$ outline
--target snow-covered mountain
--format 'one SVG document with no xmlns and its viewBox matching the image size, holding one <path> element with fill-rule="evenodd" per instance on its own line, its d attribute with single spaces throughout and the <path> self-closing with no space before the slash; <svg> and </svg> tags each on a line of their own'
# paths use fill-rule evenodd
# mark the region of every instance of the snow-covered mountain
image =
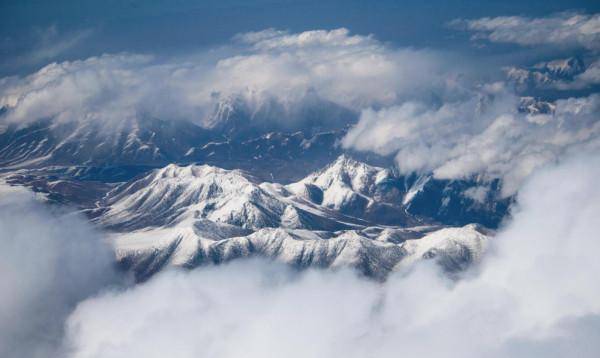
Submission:
<svg viewBox="0 0 600 358">
<path fill-rule="evenodd" d="M 541 62 L 527 68 L 515 67 L 509 67 L 505 69 L 507 79 L 512 82 L 519 91 L 529 91 L 537 89 L 546 89 L 560 81 L 572 81 L 574 77 L 584 72 L 586 67 L 582 59 L 578 57 L 571 57 L 564 59 L 559 59 L 546 62 Z"/>
<path fill-rule="evenodd" d="M 302 131 L 312 134 L 325 131 L 338 130 L 358 120 L 358 113 L 333 102 L 323 99 L 314 91 L 310 91 L 293 99 L 287 100 L 262 92 L 248 89 L 240 94 L 226 96 L 218 99 L 212 114 L 206 120 L 206 127 L 218 132 L 228 139 L 255 137 L 266 132 L 281 131 L 289 132 Z M 324 122 L 323 118 L 328 118 Z"/>
<path fill-rule="evenodd" d="M 382 166 L 369 165 L 344 154 L 337 144 L 346 130 L 285 132 L 248 129 L 235 113 L 240 108 L 223 106 L 221 113 L 231 132 L 208 130 L 188 122 L 139 119 L 102 125 L 93 121 L 61 122 L 49 119 L 22 125 L 6 125 L 0 131 L 0 179 L 10 184 L 27 186 L 46 195 L 49 201 L 77 206 L 83 209 L 94 223 L 112 233 L 119 260 L 134 270 L 140 279 L 146 277 L 167 264 L 189 267 L 210 263 L 219 263 L 242 257 L 262 256 L 300 267 L 353 267 L 372 277 L 382 278 L 392 271 L 404 267 L 415 258 L 436 258 L 448 271 L 457 272 L 479 257 L 487 237 L 484 230 L 467 224 L 476 223 L 494 229 L 506 214 L 511 199 L 499 197 L 500 181 L 464 180 L 438 180 L 429 175 L 400 175 L 391 167 L 391 158 L 359 157 Z M 439 232 L 431 241 L 418 241 Z"/>
<path fill-rule="evenodd" d="M 489 215 L 488 211 L 502 213 L 497 200 L 492 199 L 499 189 L 495 183 L 489 183 L 485 186 L 475 186 L 462 182 L 444 182 L 427 177 L 409 178 L 394 174 L 392 170 L 365 164 L 342 154 L 329 165 L 297 182 L 286 185 L 262 181 L 249 173 L 239 170 L 227 170 L 207 165 L 195 165 L 183 166 L 172 164 L 119 186 L 109 192 L 98 204 L 96 220 L 104 226 L 116 229 L 132 230 L 150 226 L 171 226 L 192 218 L 200 218 L 255 229 L 266 227 L 282 227 L 298 229 L 324 230 L 341 229 L 354 225 L 364 226 L 373 225 L 413 226 L 428 223 L 444 223 L 437 218 L 444 215 L 444 210 L 462 211 L 463 216 L 481 211 L 480 215 Z M 427 202 L 435 206 L 436 211 L 428 211 Z"/>
<path fill-rule="evenodd" d="M 551 114 L 555 112 L 556 106 L 554 103 L 546 101 L 541 100 L 530 96 L 520 97 L 519 107 L 518 109 L 520 112 L 534 115 L 539 114 Z"/>
<path fill-rule="evenodd" d="M 271 183 L 262 183 L 247 173 L 237 170 L 227 170 L 206 165 L 192 165 L 184 167 L 172 164 L 161 169 L 155 170 L 146 176 L 118 187 L 108 193 L 101 203 L 102 214 L 95 220 L 103 226 L 119 230 L 133 230 L 142 228 L 186 225 L 196 219 L 207 219 L 213 222 L 228 224 L 255 230 L 266 227 L 281 227 L 315 229 L 341 228 L 359 224 L 362 220 L 345 216 L 296 197 L 282 185 Z"/>
<path fill-rule="evenodd" d="M 360 230 L 346 230 L 331 232 L 276 228 L 264 228 L 248 234 L 239 228 L 223 224 L 216 225 L 199 219 L 192 228 L 166 228 L 155 230 L 146 230 L 114 235 L 113 240 L 119 262 L 133 270 L 139 280 L 144 280 L 168 265 L 192 268 L 200 265 L 224 263 L 236 259 L 254 257 L 268 258 L 300 268 L 332 268 L 343 267 L 355 269 L 369 277 L 383 280 L 390 272 L 409 269 L 413 264 L 421 260 L 435 259 L 448 273 L 455 274 L 480 260 L 490 236 L 475 225 L 469 225 L 464 227 L 436 229 L 432 227 L 398 228 L 367 228 Z"/>
<path fill-rule="evenodd" d="M 289 190 L 302 197 L 314 203 L 349 215 L 358 216 L 381 224 L 412 225 L 418 224 L 419 220 L 408 214 L 403 206 L 403 192 L 400 178 L 396 176 L 388 169 L 368 165 L 357 161 L 345 155 L 342 155 L 325 168 L 310 175 L 301 181 L 288 185 Z"/>
<path fill-rule="evenodd" d="M 75 206 L 84 207 L 105 193 L 93 189 L 94 196 L 88 195 L 86 189 L 92 181 L 94 187 L 110 189 L 113 184 L 131 180 L 170 163 L 187 164 L 207 164 L 226 169 L 242 169 L 260 182 L 268 181 L 288 184 L 300 181 L 298 185 L 284 188 L 311 204 L 380 224 L 397 225 L 416 225 L 415 217 L 426 217 L 443 224 L 460 225 L 474 222 L 495 228 L 504 216 L 510 201 L 498 196 L 499 183 L 483 182 L 476 179 L 452 181 L 438 180 L 429 176 L 400 176 L 385 168 L 393 163 L 393 159 L 369 154 L 346 152 L 364 161 L 380 165 L 361 177 L 371 180 L 362 188 L 346 181 L 352 170 L 352 165 L 334 165 L 323 173 L 308 176 L 332 162 L 345 151 L 337 144 L 347 131 L 336 125 L 337 130 L 319 131 L 318 126 L 308 125 L 305 131 L 286 132 L 282 130 L 263 132 L 265 128 L 247 131 L 244 122 L 255 117 L 250 116 L 250 109 L 232 99 L 222 101 L 215 111 L 215 116 L 222 116 L 216 122 L 233 124 L 234 135 L 228 136 L 222 129 L 205 129 L 192 123 L 183 121 L 140 118 L 121 121 L 115 119 L 110 125 L 87 120 L 64 122 L 53 119 L 40 120 L 21 125 L 10 124 L 0 129 L 0 176 L 12 176 L 13 183 L 39 189 L 59 202 L 69 202 Z M 318 111 L 312 115 L 302 112 L 314 108 L 338 113 L 328 105 L 308 96 L 304 105 L 294 109 L 306 120 L 319 117 Z M 58 181 L 73 183 L 70 187 L 51 185 Z M 86 200 L 78 200 L 77 188 L 81 188 L 79 196 Z M 318 101 L 315 107 L 309 104 Z"/>
<path fill-rule="evenodd" d="M 167 121 L 148 118 L 127 120 L 104 123 L 87 120 L 63 122 L 51 120 L 42 120 L 23 125 L 10 125 L 0 132 L 0 167 L 38 168 L 50 165 L 93 165 L 112 166 L 125 165 L 152 166 L 163 165 L 178 159 L 182 153 L 187 151 L 196 143 L 206 141 L 208 134 L 199 127 L 184 121 Z"/>
<path fill-rule="evenodd" d="M 361 163 L 346 156 L 340 156 L 335 162 L 295 183 L 284 185 L 260 181 L 244 171 L 223 169 L 206 165 L 179 166 L 172 164 L 110 190 L 90 214 L 97 224 L 114 232 L 113 236 L 120 261 L 134 270 L 143 279 L 168 264 L 190 267 L 210 263 L 219 263 L 242 257 L 262 256 L 300 267 L 326 267 L 351 266 L 370 276 L 380 278 L 416 259 L 437 257 L 450 272 L 458 271 L 479 257 L 487 237 L 482 230 L 473 225 L 458 229 L 443 229 L 431 218 L 414 216 L 406 211 L 418 193 L 402 190 L 400 186 L 401 179 L 390 170 Z M 420 242 L 429 235 L 433 235 L 427 245 Z"/>
<path fill-rule="evenodd" d="M 585 70 L 585 66 L 582 59 L 578 57 L 571 57 L 564 59 L 558 59 L 550 61 L 545 62 L 541 62 L 533 66 L 533 69 L 538 71 L 541 73 L 545 73 L 555 78 L 571 78 L 576 75 L 583 72 Z"/>
<path fill-rule="evenodd" d="M 148 118 L 105 124 L 89 121 L 58 122 L 50 119 L 37 121 L 23 125 L 10 124 L 0 129 L 0 171 L 13 171 L 19 169 L 51 170 L 51 175 L 63 174 L 71 179 L 96 180 L 112 182 L 127 180 L 145 171 L 172 163 L 207 163 L 230 169 L 243 169 L 265 180 L 291 181 L 299 179 L 335 159 L 342 151 L 335 144 L 344 134 L 344 130 L 309 133 L 301 132 L 266 132 L 247 137 L 239 135 L 233 139 L 224 137 L 222 132 L 209 131 L 189 122 L 181 121 L 166 121 Z"/>
<path fill-rule="evenodd" d="M 214 165 L 228 169 L 243 169 L 264 180 L 283 182 L 290 182 L 298 180 L 329 163 L 341 154 L 341 149 L 335 144 L 347 133 L 341 129 L 337 131 L 327 131 L 310 134 L 299 131 L 291 133 L 283 132 L 269 132 L 245 139 L 218 139 L 192 147 L 180 160 L 179 163 L 204 163 Z"/>
</svg>

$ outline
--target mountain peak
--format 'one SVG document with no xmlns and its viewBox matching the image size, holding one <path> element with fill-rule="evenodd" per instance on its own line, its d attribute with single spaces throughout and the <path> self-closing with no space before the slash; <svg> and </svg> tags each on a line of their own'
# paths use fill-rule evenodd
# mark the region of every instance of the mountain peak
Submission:
<svg viewBox="0 0 600 358">
<path fill-rule="evenodd" d="M 585 66 L 582 60 L 578 57 L 569 57 L 569 58 L 553 60 L 551 61 L 538 63 L 532 67 L 537 70 L 549 72 L 554 75 L 559 76 L 573 76 L 582 72 L 585 70 Z"/>
<path fill-rule="evenodd" d="M 336 184 L 360 192 L 364 190 L 366 185 L 369 185 L 371 181 L 379 182 L 385 177 L 389 176 L 390 172 L 383 168 L 372 166 L 354 159 L 344 154 L 342 154 L 332 163 L 323 169 L 310 175 L 301 181 L 306 183 L 309 182 L 318 186 L 324 189 Z"/>
<path fill-rule="evenodd" d="M 248 181 L 249 177 L 241 171 L 237 170 L 228 170 L 209 165 L 196 165 L 194 164 L 183 166 L 176 164 L 169 164 L 166 166 L 156 170 L 154 177 L 157 179 L 166 179 L 171 178 L 188 179 L 203 178 L 208 176 L 217 177 L 221 176 L 222 177 L 236 177 L 242 181 Z"/>
<path fill-rule="evenodd" d="M 365 163 L 356 160 L 350 156 L 344 153 L 337 157 L 335 161 L 330 164 L 330 166 L 340 165 L 352 167 L 361 166 L 371 167 L 371 166 Z"/>
<path fill-rule="evenodd" d="M 200 218 L 206 218 L 216 222 L 226 223 L 246 227 L 276 226 L 279 222 L 279 217 L 285 206 L 259 187 L 253 178 L 238 170 L 227 170 L 207 165 L 197 165 L 181 166 L 170 164 L 163 168 L 155 170 L 147 176 L 121 186 L 108 194 L 103 203 L 111 208 L 99 219 L 103 225 L 116 228 L 139 228 L 149 226 L 170 226 L 186 220 L 194 220 Z"/>
<path fill-rule="evenodd" d="M 315 198 L 319 199 L 317 203 L 326 207 L 350 214 L 362 212 L 373 203 L 373 197 L 377 190 L 377 186 L 392 175 L 390 171 L 386 169 L 369 165 L 358 161 L 346 155 L 340 155 L 335 161 L 321 170 L 310 175 L 298 182 L 287 187 L 297 195 L 302 196 L 314 202 Z"/>
</svg>

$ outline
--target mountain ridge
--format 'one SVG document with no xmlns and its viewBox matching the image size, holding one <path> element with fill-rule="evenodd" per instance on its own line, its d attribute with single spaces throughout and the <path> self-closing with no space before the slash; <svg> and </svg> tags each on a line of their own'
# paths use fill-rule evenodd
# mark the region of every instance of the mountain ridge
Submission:
<svg viewBox="0 0 600 358">
<path fill-rule="evenodd" d="M 188 267 L 226 262 L 235 259 L 259 256 L 283 262 L 298 267 L 351 267 L 368 276 L 382 280 L 391 272 L 421 259 L 436 258 L 451 273 L 459 272 L 481 256 L 489 235 L 476 225 L 468 225 L 461 228 L 446 228 L 433 221 L 415 217 L 392 225 L 369 220 L 369 208 L 381 204 L 378 199 L 391 197 L 375 194 L 385 189 L 377 186 L 395 177 L 391 171 L 359 162 L 347 156 L 340 156 L 335 162 L 295 183 L 285 185 L 260 181 L 242 170 L 227 170 L 207 165 L 182 166 L 170 164 L 136 180 L 123 184 L 112 190 L 100 201 L 93 222 L 111 231 L 119 261 L 136 272 L 139 279 L 144 279 L 168 265 Z M 299 188 L 311 185 L 324 192 L 320 201 Z M 369 205 L 354 207 L 350 216 L 348 207 L 357 203 L 352 197 L 367 198 Z M 431 234 L 429 245 L 413 241 L 427 238 Z M 344 195 L 327 194 L 328 190 L 339 191 L 341 187 Z M 397 193 L 398 203 L 402 203 L 405 194 Z M 324 200 L 329 195 L 333 200 Z"/>
</svg>

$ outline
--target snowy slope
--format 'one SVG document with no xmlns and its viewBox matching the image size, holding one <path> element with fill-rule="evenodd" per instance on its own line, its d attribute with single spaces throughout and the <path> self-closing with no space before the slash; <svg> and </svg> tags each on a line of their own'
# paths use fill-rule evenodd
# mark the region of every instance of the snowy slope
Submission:
<svg viewBox="0 0 600 358">
<path fill-rule="evenodd" d="M 397 269 L 407 267 L 424 258 L 437 258 L 444 267 L 450 271 L 459 271 L 465 269 L 471 264 L 480 260 L 482 254 L 485 250 L 489 239 L 488 233 L 475 225 L 471 224 L 463 227 L 445 228 L 436 231 L 429 234 L 422 239 L 415 239 L 403 241 L 402 246 L 405 251 L 405 258 L 399 264 Z"/>
<path fill-rule="evenodd" d="M 404 186 L 403 178 L 397 177 L 388 169 L 368 165 L 357 161 L 345 155 L 341 155 L 332 163 L 323 169 L 312 174 L 300 181 L 286 186 L 291 192 L 312 202 L 348 215 L 356 216 L 379 224 L 416 225 L 422 221 L 407 213 L 403 206 Z"/>
<path fill-rule="evenodd" d="M 100 204 L 102 213 L 96 220 L 102 226 L 123 231 L 152 227 L 187 225 L 195 219 L 207 219 L 214 222 L 228 224 L 246 228 L 255 229 L 266 227 L 280 227 L 315 229 L 339 229 L 359 225 L 362 220 L 345 216 L 295 197 L 281 185 L 266 183 L 261 184 L 247 173 L 237 170 L 227 170 L 206 165 L 192 165 L 184 167 L 172 164 L 160 169 L 154 170 L 148 175 L 118 187 L 107 194 Z"/>
<path fill-rule="evenodd" d="M 408 269 L 420 260 L 435 259 L 447 272 L 454 273 L 460 271 L 479 260 L 489 237 L 470 224 L 461 228 L 447 228 L 434 231 L 430 233 L 426 230 L 421 231 L 418 238 L 395 243 L 386 240 L 387 231 L 381 231 L 375 236 L 369 235 L 368 230 L 349 230 L 334 232 L 321 232 L 275 228 L 264 228 L 247 235 L 240 235 L 232 230 L 219 237 L 200 230 L 175 228 L 161 229 L 114 235 L 114 243 L 118 260 L 133 269 L 139 279 L 144 279 L 168 265 L 187 267 L 193 267 L 209 264 L 218 264 L 241 258 L 261 257 L 270 259 L 300 268 L 327 268 L 350 267 L 369 277 L 384 279 L 391 271 Z"/>
<path fill-rule="evenodd" d="M 149 175 L 109 193 L 105 202 L 110 208 L 101 218 L 100 223 L 106 226 L 122 226 L 129 229 L 150 226 L 170 226 L 189 219 L 198 218 L 206 218 L 212 221 L 234 224 L 239 226 L 255 228 L 279 225 L 279 218 L 285 210 L 285 205 L 264 191 L 255 183 L 238 171 L 229 171 L 209 166 L 193 166 L 181 167 L 173 164 L 155 171 Z"/>
<path fill-rule="evenodd" d="M 297 183 L 289 185 L 290 190 L 309 199 L 317 200 L 311 192 L 315 187 L 322 192 L 322 197 L 319 204 L 338 210 L 343 210 L 358 204 L 370 205 L 374 200 L 370 198 L 377 194 L 378 185 L 380 185 L 391 178 L 389 171 L 383 168 L 375 167 L 356 161 L 345 155 L 341 155 L 331 164 L 325 168 L 311 175 Z M 365 203 L 357 204 L 362 201 Z"/>
<path fill-rule="evenodd" d="M 53 120 L 42 120 L 23 125 L 10 125 L 0 135 L 0 165 L 16 167 L 40 167 L 50 165 L 117 165 L 124 164 L 147 165 L 164 165 L 178 158 L 196 143 L 205 140 L 207 133 L 199 127 L 185 121 L 165 121 L 149 118 L 138 118 L 106 123 L 85 120 L 65 122 Z"/>
<path fill-rule="evenodd" d="M 113 238 L 119 260 L 134 270 L 141 280 L 168 265 L 191 267 L 207 264 L 217 264 L 240 258 L 260 256 L 286 263 L 298 267 L 352 267 L 371 277 L 382 279 L 391 271 L 404 268 L 421 259 L 436 258 L 449 272 L 459 271 L 478 259 L 485 246 L 487 236 L 475 226 L 441 229 L 435 226 L 384 226 L 367 220 L 369 209 L 381 204 L 386 183 L 394 178 L 390 171 L 364 164 L 343 156 L 324 169 L 295 184 L 261 183 L 247 173 L 237 170 L 227 170 L 206 165 L 179 166 L 172 164 L 116 188 L 108 193 L 96 210 L 95 223 L 114 231 Z M 365 206 L 352 206 L 353 212 L 348 209 L 359 200 L 365 200 Z M 397 192 L 399 204 L 405 194 Z"/>
</svg>

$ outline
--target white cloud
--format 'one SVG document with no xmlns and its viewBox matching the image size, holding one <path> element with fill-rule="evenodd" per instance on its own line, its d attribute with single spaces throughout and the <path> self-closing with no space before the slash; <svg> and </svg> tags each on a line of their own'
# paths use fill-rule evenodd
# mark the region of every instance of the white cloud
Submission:
<svg viewBox="0 0 600 358">
<path fill-rule="evenodd" d="M 596 184 L 600 171 L 600 158 L 596 156 L 575 159 L 556 167 L 546 169 L 529 180 L 518 196 L 519 207 L 512 222 L 496 236 L 494 249 L 483 265 L 462 280 L 451 283 L 436 272 L 433 265 L 424 264 L 409 274 L 392 276 L 388 282 L 380 284 L 359 279 L 347 272 L 310 272 L 294 275 L 273 264 L 248 262 L 184 272 L 165 272 L 146 283 L 126 291 L 110 293 L 83 301 L 71 315 L 68 325 L 68 343 L 72 357 L 198 357 L 391 357 L 403 356 L 450 357 L 500 357 L 563 356 L 596 357 L 600 348 L 596 335 L 600 330 L 600 287 L 596 284 L 600 269 L 597 218 L 600 213 L 600 187 Z"/>
<path fill-rule="evenodd" d="M 487 196 L 489 192 L 489 188 L 484 186 L 476 186 L 469 188 L 463 192 L 463 195 L 471 199 L 480 204 L 484 204 L 486 200 Z"/>
<path fill-rule="evenodd" d="M 0 185 L 0 356 L 18 358 L 57 357 L 61 345 L 64 320 L 77 302 L 97 292 L 100 288 L 116 279 L 116 274 L 113 270 L 113 256 L 111 250 L 102 242 L 100 237 L 84 219 L 43 206 L 27 190 Z"/>
<path fill-rule="evenodd" d="M 565 47 L 581 47 L 593 50 L 600 50 L 600 14 L 562 13 L 558 13 L 547 17 L 533 18 L 518 16 L 486 17 L 473 20 L 455 19 L 450 25 L 474 32 L 473 40 L 479 40 L 484 39 L 492 42 L 503 43 L 512 43 L 525 46 L 546 45 Z"/>
<path fill-rule="evenodd" d="M 366 47 L 370 46 L 379 47 L 382 45 L 371 36 L 351 35 L 348 29 L 344 28 L 340 28 L 329 31 L 325 30 L 317 30 L 307 31 L 297 34 L 291 34 L 285 31 L 280 31 L 273 29 L 269 29 L 257 32 L 244 33 L 236 36 L 235 38 L 256 48 L 265 49 L 298 48 L 320 47 L 324 46 L 331 47 L 340 47 L 344 48 L 356 46 Z"/>
<path fill-rule="evenodd" d="M 25 34 L 26 40 L 20 41 L 18 48 L 13 48 L 20 53 L 14 54 L 8 49 L 4 49 L 4 57 L 0 66 L 5 74 L 11 72 L 9 71 L 25 67 L 40 66 L 47 64 L 51 61 L 68 54 L 91 38 L 94 33 L 91 29 L 85 29 L 67 32 L 60 29 L 55 25 L 41 28 L 34 28 L 29 35 Z"/>
<path fill-rule="evenodd" d="M 437 178 L 454 179 L 480 174 L 493 178 L 503 178 L 503 191 L 506 195 L 515 193 L 524 179 L 536 169 L 565 155 L 585 148 L 600 149 L 600 122 L 597 114 L 600 108 L 600 96 L 594 95 L 587 97 L 558 100 L 553 114 L 526 115 L 517 112 L 517 98 L 500 89 L 484 90 L 481 94 L 465 101 L 450 102 L 436 108 L 413 102 L 379 110 L 366 110 L 362 112 L 359 122 L 350 130 L 342 143 L 345 147 L 387 155 L 395 153 L 397 166 L 402 173 L 421 172 L 433 172 Z"/>
<path fill-rule="evenodd" d="M 273 30 L 239 35 L 231 47 L 184 58 L 161 60 L 145 56 L 124 54 L 95 57 L 85 60 L 51 64 L 24 78 L 6 78 L 0 81 L 0 106 L 8 107 L 7 120 L 20 123 L 47 117 L 55 117 L 62 120 L 94 120 L 117 121 L 145 115 L 166 119 L 188 119 L 206 125 L 212 124 L 210 116 L 217 102 L 234 98 L 245 103 L 251 115 L 264 110 L 275 100 L 284 111 L 275 115 L 281 121 L 290 120 L 298 103 L 314 97 L 354 110 L 367 106 L 390 105 L 402 99 L 421 97 L 434 89 L 442 95 L 448 84 L 448 66 L 439 54 L 429 50 L 394 49 L 379 42 L 370 36 L 352 35 L 345 28 L 331 31 L 311 31 L 295 34 Z"/>
<path fill-rule="evenodd" d="M 39 39 L 31 52 L 17 59 L 17 61 L 33 64 L 39 64 L 53 59 L 79 45 L 92 35 L 92 31 L 88 29 L 71 33 L 61 33 L 55 24 L 49 27 L 38 31 L 38 37 Z"/>
</svg>

